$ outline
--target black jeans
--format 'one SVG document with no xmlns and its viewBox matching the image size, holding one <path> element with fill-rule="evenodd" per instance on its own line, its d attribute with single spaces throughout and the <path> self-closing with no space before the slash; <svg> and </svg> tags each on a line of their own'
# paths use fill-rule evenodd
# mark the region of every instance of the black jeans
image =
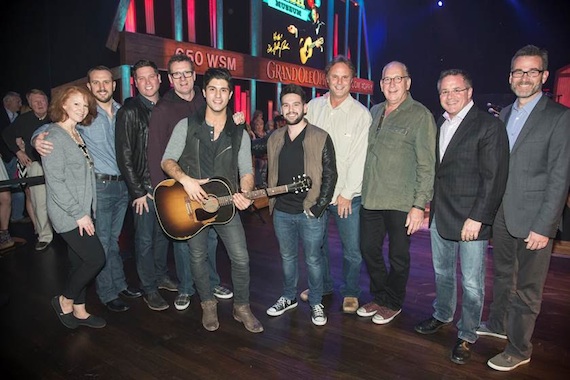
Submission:
<svg viewBox="0 0 570 380">
<path fill-rule="evenodd" d="M 79 234 L 79 228 L 74 229 L 74 230 L 60 234 L 68 245 L 68 255 L 71 265 L 65 289 L 63 293 L 64 297 L 74 300 L 74 304 L 85 304 L 86 285 L 94 279 L 103 267 L 105 263 L 105 254 L 100 241 L 96 234 L 89 237 L 85 231 L 81 237 Z"/>
<path fill-rule="evenodd" d="M 409 248 L 410 244 L 410 238 L 405 227 L 407 212 L 392 210 L 368 210 L 362 207 L 360 211 L 360 243 L 362 256 L 366 264 L 370 279 L 370 291 L 376 303 L 394 310 L 400 310 L 405 298 L 407 281 L 409 276 L 410 262 Z M 387 232 L 389 236 L 389 269 L 387 268 L 382 251 L 383 243 Z"/>
<path fill-rule="evenodd" d="M 494 270 L 493 293 L 493 301 L 491 305 L 488 326 L 491 330 L 507 334 L 509 341 L 505 349 L 507 354 L 520 359 L 530 358 L 532 351 L 532 345 L 530 341 L 534 330 L 536 320 L 541 308 L 542 294 L 550 262 L 553 243 L 552 238 L 544 249 L 533 251 L 527 250 L 524 239 L 513 237 L 506 228 L 503 209 L 500 207 L 493 226 L 493 264 Z"/>
</svg>

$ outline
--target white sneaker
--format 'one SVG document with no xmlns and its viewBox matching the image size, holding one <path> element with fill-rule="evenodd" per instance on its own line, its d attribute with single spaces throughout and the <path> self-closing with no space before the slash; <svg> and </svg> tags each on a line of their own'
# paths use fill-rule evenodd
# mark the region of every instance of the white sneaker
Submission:
<svg viewBox="0 0 570 380">
<path fill-rule="evenodd" d="M 189 294 L 183 294 L 178 294 L 175 299 L 174 304 L 175 308 L 180 311 L 184 310 L 188 308 L 191 302 L 191 298 Z"/>
</svg>

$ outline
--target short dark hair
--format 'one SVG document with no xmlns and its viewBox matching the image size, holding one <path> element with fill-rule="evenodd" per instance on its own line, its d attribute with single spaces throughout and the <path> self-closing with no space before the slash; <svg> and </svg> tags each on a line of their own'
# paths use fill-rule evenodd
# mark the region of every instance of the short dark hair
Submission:
<svg viewBox="0 0 570 380">
<path fill-rule="evenodd" d="M 351 61 L 346 57 L 342 55 L 339 55 L 335 57 L 326 65 L 325 70 L 325 75 L 328 77 L 329 72 L 334 65 L 338 63 L 342 63 L 346 64 L 349 68 L 351 72 L 353 78 L 356 77 L 356 71 L 355 67 Z"/>
<path fill-rule="evenodd" d="M 539 69 L 546 71 L 548 68 L 548 54 L 547 50 L 538 47 L 534 45 L 526 45 L 517 51 L 513 57 L 511 61 L 511 68 L 512 70 L 515 59 L 522 56 L 536 56 L 541 58 L 543 67 Z"/>
<path fill-rule="evenodd" d="M 72 94 L 78 93 L 82 95 L 88 104 L 88 113 L 84 119 L 80 124 L 86 126 L 90 125 L 97 116 L 97 104 L 95 98 L 87 88 L 83 86 L 69 85 L 58 90 L 54 95 L 48 111 L 50 119 L 54 122 L 62 122 L 67 120 L 69 116 L 63 108 L 64 104 Z"/>
<path fill-rule="evenodd" d="M 152 61 L 144 59 L 141 59 L 134 64 L 131 69 L 131 73 L 134 79 L 135 78 L 136 80 L 136 71 L 141 68 L 146 67 L 150 67 L 154 70 L 157 75 L 158 73 L 158 68 L 156 64 Z"/>
<path fill-rule="evenodd" d="M 464 70 L 460 69 L 449 69 L 441 72 L 437 83 L 437 88 L 439 92 L 440 90 L 441 83 L 444 78 L 448 76 L 455 76 L 457 75 L 462 76 L 468 88 L 472 88 L 473 87 L 473 83 L 471 78 L 469 74 Z"/>
<path fill-rule="evenodd" d="M 233 92 L 234 87 L 233 86 L 233 82 L 231 74 L 229 70 L 225 68 L 218 68 L 212 67 L 208 68 L 204 74 L 203 81 L 203 89 L 205 90 L 209 84 L 211 80 L 216 79 L 226 80 L 231 91 Z"/>
<path fill-rule="evenodd" d="M 284 96 L 288 94 L 295 94 L 300 96 L 303 104 L 307 103 L 306 102 L 306 94 L 304 90 L 299 85 L 293 84 L 288 84 L 283 87 L 281 92 L 280 95 L 280 100 L 282 101 Z"/>
<path fill-rule="evenodd" d="M 170 75 L 171 73 L 171 66 L 173 63 L 180 62 L 188 62 L 190 65 L 192 71 L 195 71 L 195 67 L 194 63 L 191 58 L 184 54 L 174 54 L 169 60 L 167 64 L 168 72 Z"/>
<path fill-rule="evenodd" d="M 90 81 L 90 76 L 93 71 L 107 71 L 112 74 L 110 75 L 112 76 L 113 74 L 110 68 L 104 65 L 98 65 L 88 70 L 87 75 L 87 79 L 89 83 Z"/>
</svg>

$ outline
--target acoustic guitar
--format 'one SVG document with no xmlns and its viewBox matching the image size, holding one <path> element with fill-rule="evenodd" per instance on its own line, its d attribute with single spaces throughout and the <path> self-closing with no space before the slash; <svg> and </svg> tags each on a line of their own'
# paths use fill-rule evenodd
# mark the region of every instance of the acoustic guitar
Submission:
<svg viewBox="0 0 570 380">
<path fill-rule="evenodd" d="M 201 186 L 208 195 L 208 199 L 204 202 L 191 200 L 181 184 L 173 179 L 168 179 L 159 183 L 154 191 L 154 203 L 159 222 L 165 233 L 172 238 L 178 240 L 185 240 L 193 237 L 207 226 L 214 224 L 226 224 L 234 217 L 236 210 L 233 201 L 231 188 L 227 179 L 220 177 L 214 177 Z M 298 175 L 291 184 L 243 193 L 245 197 L 252 200 L 259 198 L 293 192 L 297 193 L 308 191 L 312 185 L 312 179 L 305 175 Z"/>
<path fill-rule="evenodd" d="M 319 38 L 313 42 L 311 37 L 307 37 L 302 44 L 301 48 L 300 49 L 300 60 L 302 64 L 305 64 L 308 60 L 308 59 L 312 57 L 313 53 L 313 49 L 318 45 L 320 45 L 321 52 L 323 50 L 322 45 L 324 41 L 324 38 L 322 37 Z"/>
</svg>

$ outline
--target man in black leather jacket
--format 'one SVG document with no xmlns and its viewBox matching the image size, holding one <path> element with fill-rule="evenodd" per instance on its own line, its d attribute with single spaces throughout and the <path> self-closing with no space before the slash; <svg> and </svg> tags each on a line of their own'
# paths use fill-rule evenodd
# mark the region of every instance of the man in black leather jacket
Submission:
<svg viewBox="0 0 570 380">
<path fill-rule="evenodd" d="M 170 306 L 158 292 L 159 288 L 175 291 L 177 286 L 169 277 L 167 265 L 168 240 L 161 230 L 156 215 L 152 196 L 153 190 L 150 180 L 147 156 L 148 128 L 151 112 L 159 97 L 159 90 L 161 80 L 156 63 L 146 60 L 140 60 L 132 68 L 133 78 L 139 94 L 126 100 L 124 106 L 117 112 L 115 145 L 118 165 L 127 185 L 132 202 L 135 232 L 135 254 L 138 274 L 141 281 L 144 298 L 150 309 L 158 311 L 165 310 Z"/>
</svg>

